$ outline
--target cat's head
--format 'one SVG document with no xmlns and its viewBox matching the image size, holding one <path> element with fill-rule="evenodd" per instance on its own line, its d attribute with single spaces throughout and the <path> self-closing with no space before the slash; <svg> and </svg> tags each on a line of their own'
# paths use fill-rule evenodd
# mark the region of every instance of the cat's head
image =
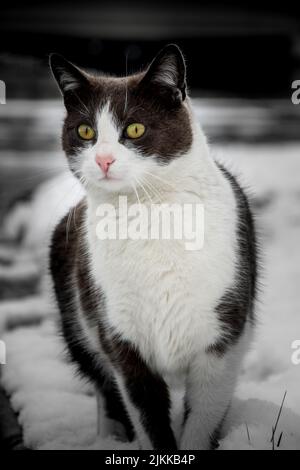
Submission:
<svg viewBox="0 0 300 470">
<path fill-rule="evenodd" d="M 191 147 L 193 138 L 191 119 L 186 100 L 186 76 L 185 63 L 180 49 L 175 45 L 169 45 L 162 49 L 145 71 L 122 78 L 92 75 L 80 69 L 57 54 L 52 54 L 50 58 L 51 69 L 62 93 L 67 112 L 63 130 L 63 145 L 71 170 L 89 186 L 115 192 L 127 191 L 139 186 L 152 175 L 159 181 L 161 169 L 171 165 L 177 159 L 184 159 Z"/>
</svg>

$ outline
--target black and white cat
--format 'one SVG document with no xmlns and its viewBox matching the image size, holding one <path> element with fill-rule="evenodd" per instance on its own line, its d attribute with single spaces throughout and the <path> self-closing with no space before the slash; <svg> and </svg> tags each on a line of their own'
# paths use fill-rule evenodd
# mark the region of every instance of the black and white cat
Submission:
<svg viewBox="0 0 300 470">
<path fill-rule="evenodd" d="M 99 414 L 99 432 L 103 437 L 113 432 L 115 420 L 124 424 L 128 439 L 137 438 L 142 449 L 207 449 L 215 447 L 220 430 L 230 405 L 240 365 L 253 331 L 256 287 L 256 244 L 252 217 L 246 197 L 233 176 L 213 160 L 204 135 L 194 115 L 186 87 L 185 61 L 178 47 L 170 44 L 160 52 L 144 72 L 121 78 L 89 75 L 57 54 L 51 55 L 50 64 L 63 96 L 67 112 L 64 124 L 62 142 L 71 170 L 86 186 L 86 197 L 78 206 L 70 224 L 67 215 L 56 228 L 52 242 L 50 266 L 61 317 L 62 329 L 71 357 L 78 364 L 79 370 L 94 382 L 98 390 Z M 137 195 L 142 204 L 159 203 L 202 203 L 205 209 L 204 247 L 197 251 L 187 251 L 182 240 L 99 240 L 96 234 L 97 208 L 102 203 L 117 205 L 119 195 L 126 195 L 129 202 L 136 203 Z M 179 390 L 183 393 L 182 422 L 179 429 L 174 426 L 174 397 Z"/>
</svg>

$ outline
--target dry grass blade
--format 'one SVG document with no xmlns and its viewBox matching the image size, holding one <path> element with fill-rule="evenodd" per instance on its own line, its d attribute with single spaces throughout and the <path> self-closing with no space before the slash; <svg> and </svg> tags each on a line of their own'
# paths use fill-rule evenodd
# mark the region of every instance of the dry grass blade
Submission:
<svg viewBox="0 0 300 470">
<path fill-rule="evenodd" d="M 249 429 L 247 423 L 245 423 L 247 434 L 249 444 L 251 444 L 251 441 Z"/>
<path fill-rule="evenodd" d="M 283 408 L 283 407 L 287 393 L 287 391 L 285 391 L 281 404 L 274 427 L 272 427 L 272 435 L 270 443 L 271 441 L 272 443 L 272 448 L 274 451 L 275 443 L 274 445 L 275 435 L 277 428 L 281 415 Z"/>
<path fill-rule="evenodd" d="M 277 444 L 277 448 L 281 447 L 280 446 L 281 440 L 282 440 L 283 432 L 284 431 L 282 431 L 279 437 Z"/>
</svg>

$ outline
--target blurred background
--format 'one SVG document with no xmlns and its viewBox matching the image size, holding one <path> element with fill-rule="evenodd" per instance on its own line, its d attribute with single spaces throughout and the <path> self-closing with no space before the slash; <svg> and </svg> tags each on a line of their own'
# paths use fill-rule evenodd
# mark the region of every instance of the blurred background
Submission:
<svg viewBox="0 0 300 470">
<path fill-rule="evenodd" d="M 41 323 L 54 305 L 45 301 L 43 281 L 50 230 L 58 216 L 82 196 L 80 188 L 64 176 L 64 158 L 60 144 L 61 127 L 64 114 L 61 98 L 48 67 L 48 53 L 58 52 L 78 65 L 92 70 L 119 75 L 134 72 L 145 66 L 165 43 L 176 42 L 182 49 L 187 61 L 188 83 L 198 118 L 210 141 L 213 154 L 235 172 L 242 175 L 242 184 L 250 186 L 260 234 L 263 263 L 261 317 L 255 350 L 249 357 L 239 392 L 241 398 L 259 398 L 279 403 L 286 388 L 288 405 L 300 415 L 299 379 L 300 369 L 291 363 L 291 343 L 300 336 L 299 308 L 300 256 L 298 245 L 300 236 L 300 107 L 291 103 L 292 82 L 300 79 L 300 14 L 294 2 L 284 1 L 277 4 L 264 1 L 161 1 L 144 2 L 91 0 L 78 2 L 63 0 L 28 1 L 18 2 L 12 0 L 1 6 L 0 27 L 0 79 L 6 83 L 6 104 L 0 104 L 0 329 L 10 331 L 17 325 Z M 9 380 L 9 373 L 17 375 L 16 369 L 8 365 L 5 369 L 3 381 L 7 393 L 11 396 L 22 387 L 21 379 L 17 385 Z M 27 404 L 16 403 L 14 409 L 20 414 Z M 26 356 L 25 349 L 11 347 Z M 20 439 L 14 437 L 13 442 L 19 445 Z M 19 436 L 16 428 L 11 434 Z"/>
</svg>

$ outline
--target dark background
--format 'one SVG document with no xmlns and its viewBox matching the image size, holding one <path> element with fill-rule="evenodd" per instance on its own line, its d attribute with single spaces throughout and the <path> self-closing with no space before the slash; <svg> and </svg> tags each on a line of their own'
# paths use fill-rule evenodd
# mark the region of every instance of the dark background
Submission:
<svg viewBox="0 0 300 470">
<path fill-rule="evenodd" d="M 80 65 L 115 74 L 126 74 L 126 63 L 128 72 L 132 72 L 147 64 L 160 47 L 169 42 L 175 42 L 183 48 L 188 64 L 188 82 L 193 92 L 202 96 L 237 96 L 248 98 L 285 97 L 292 81 L 300 72 L 300 15 L 295 2 L 268 3 L 264 1 L 257 2 L 183 1 L 179 2 L 159 1 L 143 2 L 109 1 L 103 0 L 78 2 L 62 0 L 45 1 L 41 2 L 8 2 L 1 7 L 0 28 L 0 75 L 8 84 L 8 96 L 15 97 L 31 96 L 35 97 L 55 95 L 55 86 L 47 87 L 48 75 L 46 65 L 49 52 L 59 52 Z"/>
</svg>

